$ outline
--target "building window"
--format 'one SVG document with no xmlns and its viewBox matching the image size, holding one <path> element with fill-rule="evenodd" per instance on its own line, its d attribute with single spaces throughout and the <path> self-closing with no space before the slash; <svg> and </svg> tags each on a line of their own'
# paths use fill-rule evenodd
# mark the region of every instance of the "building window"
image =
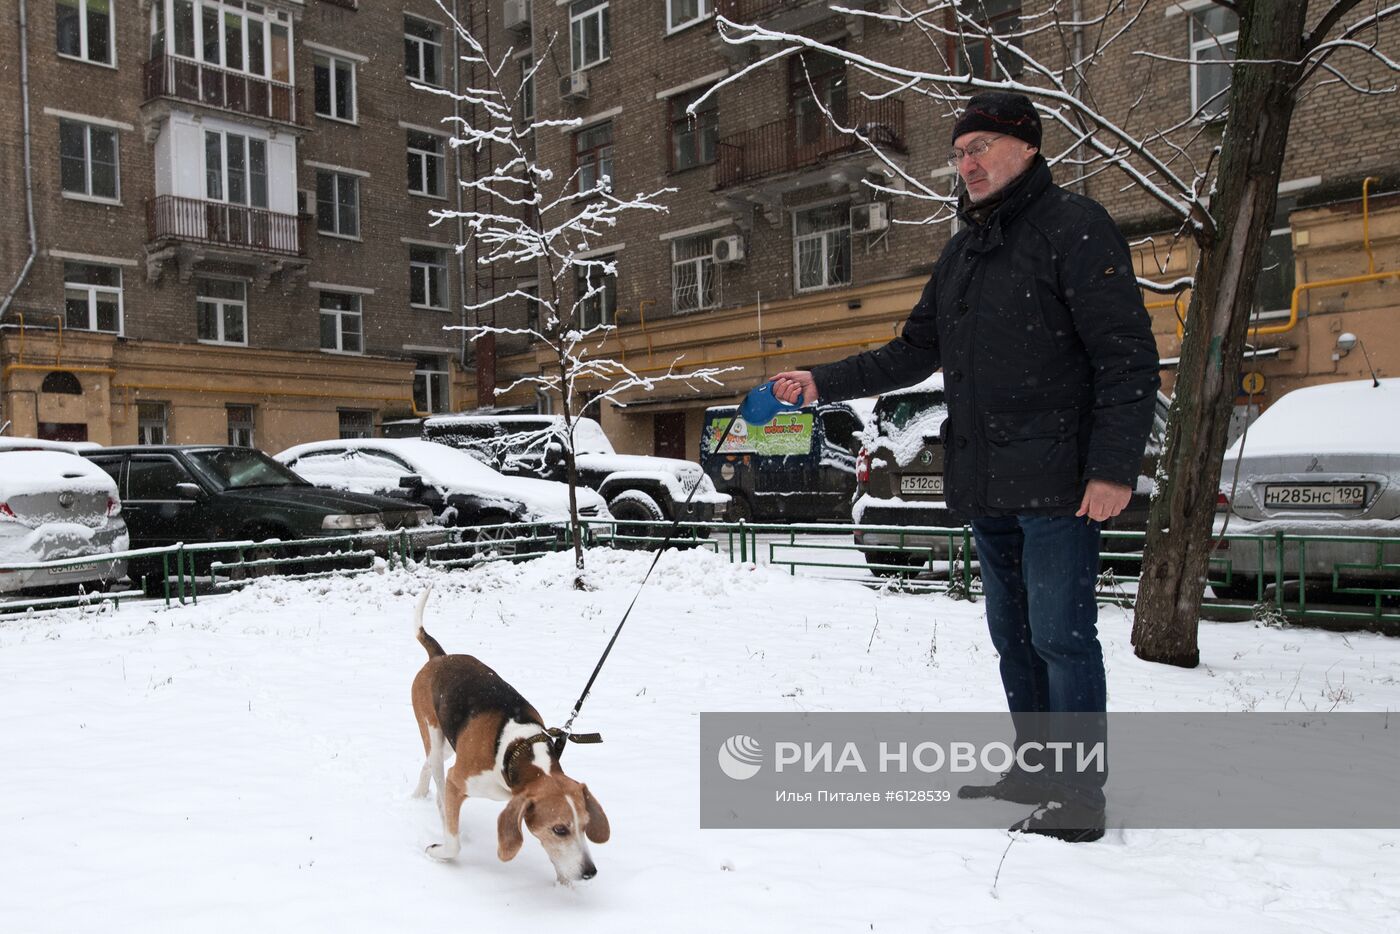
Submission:
<svg viewBox="0 0 1400 934">
<path fill-rule="evenodd" d="M 705 88 L 670 98 L 670 151 L 672 171 L 678 171 L 713 162 L 715 158 L 718 121 L 717 97 L 712 95 L 696 112 L 693 118 L 687 111 L 688 107 L 704 93 Z"/>
<path fill-rule="evenodd" d="M 264 209 L 268 207 L 267 148 L 266 140 L 236 134 L 205 130 L 205 158 L 206 196 L 208 200 L 248 206 Z"/>
<path fill-rule="evenodd" d="M 314 86 L 315 112 L 321 116 L 348 122 L 356 122 L 356 80 L 355 65 L 353 61 L 327 54 L 317 53 L 314 57 Z"/>
<path fill-rule="evenodd" d="M 254 440 L 254 407 L 250 405 L 226 405 L 228 445 L 250 448 L 255 447 Z"/>
<path fill-rule="evenodd" d="M 445 250 L 430 247 L 410 246 L 410 304 L 418 307 L 446 309 L 446 298 L 447 259 Z"/>
<path fill-rule="evenodd" d="M 577 295 L 576 313 L 579 328 L 585 330 L 601 325 L 608 325 L 614 322 L 617 303 L 617 283 L 616 274 L 605 270 L 603 265 L 615 263 L 615 257 L 609 256 L 582 261 L 575 267 L 575 284 Z"/>
<path fill-rule="evenodd" d="M 59 54 L 98 63 L 112 65 L 114 56 L 114 18 L 112 14 L 112 0 L 57 0 L 57 47 Z"/>
<path fill-rule="evenodd" d="M 448 388 L 448 372 L 442 358 L 431 356 L 415 358 L 415 367 L 413 379 L 413 398 L 416 411 L 427 413 L 439 413 L 449 411 Z"/>
<path fill-rule="evenodd" d="M 119 199 L 119 178 L 117 133 L 115 129 L 63 119 L 59 121 L 60 143 L 60 169 L 62 189 L 65 193 L 105 200 L 115 201 Z"/>
<path fill-rule="evenodd" d="M 1191 83 L 1193 115 L 1207 119 L 1221 116 L 1228 104 L 1228 95 L 1231 82 L 1231 61 L 1235 57 L 1238 34 L 1238 14 L 1221 7 L 1209 7 L 1192 12 L 1189 19 L 1190 27 Z"/>
<path fill-rule="evenodd" d="M 575 0 L 570 7 L 571 49 L 572 71 L 577 72 L 607 60 L 610 56 L 610 17 L 608 0 Z"/>
<path fill-rule="evenodd" d="M 540 329 L 540 315 L 539 288 L 537 283 L 532 282 L 528 284 L 523 284 L 518 287 L 518 291 L 525 294 L 524 305 L 525 315 L 524 313 L 525 326 L 529 329 L 538 333 Z"/>
<path fill-rule="evenodd" d="M 197 338 L 202 342 L 246 345 L 246 284 L 240 281 L 208 278 L 199 278 L 196 282 L 197 304 Z"/>
<path fill-rule="evenodd" d="M 343 237 L 358 237 L 360 233 L 359 212 L 358 178 L 352 175 L 319 169 L 316 174 L 317 186 L 317 199 L 316 210 L 318 231 Z"/>
<path fill-rule="evenodd" d="M 609 120 L 581 130 L 574 135 L 576 175 L 579 193 L 586 194 L 600 190 L 609 182 L 613 172 L 613 125 Z"/>
<path fill-rule="evenodd" d="M 676 312 L 692 311 L 715 307 L 719 302 L 719 294 L 717 270 L 712 257 L 712 241 L 709 233 L 672 240 L 673 286 L 673 307 Z"/>
<path fill-rule="evenodd" d="M 1022 71 L 1022 58 L 998 43 L 998 39 L 1019 49 L 1022 43 L 1019 36 L 1022 1 L 1018 0 L 961 0 L 957 5 L 962 13 L 973 18 L 977 24 L 969 28 L 959 24 L 955 13 L 949 10 L 950 57 L 954 60 L 957 74 L 992 80 L 1019 76 Z"/>
<path fill-rule="evenodd" d="M 289 12 L 266 9 L 261 4 L 226 1 L 221 5 L 215 0 L 151 0 L 151 58 L 158 59 L 170 51 L 175 55 L 286 84 L 291 80 L 291 18 Z"/>
<path fill-rule="evenodd" d="M 373 435 L 373 411 L 342 409 L 338 410 L 339 430 L 338 438 L 343 439 L 370 439 Z"/>
<path fill-rule="evenodd" d="M 671 33 L 709 18 L 713 12 L 713 5 L 712 0 L 667 0 L 667 31 Z"/>
<path fill-rule="evenodd" d="M 82 395 L 82 384 L 73 373 L 66 371 L 50 371 L 41 382 L 40 393 L 57 394 Z"/>
<path fill-rule="evenodd" d="M 165 445 L 168 439 L 167 420 L 167 405 L 162 402 L 139 402 L 138 407 L 138 445 Z"/>
<path fill-rule="evenodd" d="M 70 329 L 95 331 L 121 334 L 122 330 L 123 308 L 121 271 L 118 267 L 76 262 L 64 262 L 65 313 L 65 326 Z"/>
<path fill-rule="evenodd" d="M 320 345 L 322 350 L 356 354 L 362 353 L 362 317 L 360 295 L 323 291 L 320 294 Z"/>
<path fill-rule="evenodd" d="M 851 283 L 851 232 L 848 204 L 840 203 L 797 212 L 794 216 L 794 248 L 797 290 L 802 291 L 845 285 Z"/>
<path fill-rule="evenodd" d="M 789 84 L 791 112 L 793 116 L 795 143 L 800 146 L 821 146 L 836 132 L 829 124 L 832 119 L 844 126 L 847 122 L 848 92 L 845 60 L 827 53 L 807 52 L 789 59 Z"/>
<path fill-rule="evenodd" d="M 432 23 L 406 16 L 404 22 L 405 72 L 408 78 L 432 85 L 441 85 L 442 38 L 439 28 Z"/>
<path fill-rule="evenodd" d="M 408 186 L 411 193 L 442 197 L 445 190 L 444 172 L 445 168 L 444 141 L 442 137 L 425 132 L 409 130 L 407 134 L 407 170 Z"/>
<path fill-rule="evenodd" d="M 1278 197 L 1274 222 L 1269 236 L 1264 245 L 1259 277 L 1257 278 L 1253 311 L 1261 318 L 1283 318 L 1289 316 L 1296 282 L 1296 267 L 1290 222 L 1290 215 L 1296 204 L 1296 197 Z"/>
<path fill-rule="evenodd" d="M 519 61 L 521 73 L 519 90 L 518 107 L 521 123 L 527 125 L 533 122 L 535 114 L 535 69 L 533 55 L 527 54 L 520 57 Z"/>
</svg>

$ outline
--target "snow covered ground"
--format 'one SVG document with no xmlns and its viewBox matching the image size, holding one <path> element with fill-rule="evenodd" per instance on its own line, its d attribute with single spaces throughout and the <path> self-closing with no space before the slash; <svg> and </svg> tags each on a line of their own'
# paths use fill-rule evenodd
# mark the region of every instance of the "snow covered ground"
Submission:
<svg viewBox="0 0 1400 934">
<path fill-rule="evenodd" d="M 412 604 L 427 578 L 434 582 L 427 627 L 449 650 L 480 655 L 557 724 L 565 716 L 652 556 L 599 551 L 589 554 L 591 592 L 570 590 L 570 555 L 461 572 L 382 572 L 331 581 L 261 581 L 244 591 L 178 609 L 138 603 L 99 613 L 66 610 L 0 622 L 0 931 L 720 931 L 1394 931 L 1400 914 L 1400 831 L 1111 831 L 1102 843 L 1076 846 L 993 831 L 704 831 L 698 830 L 698 711 L 703 710 L 999 710 L 1003 702 L 978 606 L 926 595 L 881 594 L 851 583 L 815 581 L 698 552 L 665 554 L 576 727 L 604 732 L 605 745 L 571 747 L 563 764 L 595 792 L 612 822 L 613 840 L 592 850 L 600 875 L 573 889 L 558 887 L 544 853 L 531 839 L 512 864 L 495 858 L 498 802 L 468 801 L 463 810 L 464 846 L 455 864 L 437 864 L 422 852 L 440 833 L 434 804 L 409 797 L 422 760 L 408 683 L 426 656 L 411 635 Z M 1400 642 L 1370 635 L 1203 623 L 1201 667 L 1187 672 L 1135 661 L 1123 610 L 1101 612 L 1112 708 L 1138 710 L 1400 709 Z"/>
</svg>

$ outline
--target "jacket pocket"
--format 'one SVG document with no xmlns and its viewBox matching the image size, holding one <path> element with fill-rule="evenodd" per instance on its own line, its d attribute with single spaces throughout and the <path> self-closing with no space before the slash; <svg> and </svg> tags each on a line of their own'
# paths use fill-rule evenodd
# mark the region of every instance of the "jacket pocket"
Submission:
<svg viewBox="0 0 1400 934">
<path fill-rule="evenodd" d="M 1079 496 L 1080 474 L 1078 443 L 1079 411 L 1073 408 L 1023 412 L 987 413 L 984 417 L 986 444 L 987 501 L 990 506 L 1001 509 L 1040 508 L 1073 504 Z"/>
</svg>

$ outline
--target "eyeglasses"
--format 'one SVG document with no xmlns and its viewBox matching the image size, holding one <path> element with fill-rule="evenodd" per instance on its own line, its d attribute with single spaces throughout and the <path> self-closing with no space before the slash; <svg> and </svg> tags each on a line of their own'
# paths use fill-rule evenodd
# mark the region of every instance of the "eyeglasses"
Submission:
<svg viewBox="0 0 1400 934">
<path fill-rule="evenodd" d="M 964 149 L 953 148 L 949 152 L 947 158 L 947 164 L 954 167 L 959 165 L 964 156 L 969 156 L 978 161 L 996 141 L 1004 137 L 998 136 L 979 138 Z"/>
</svg>

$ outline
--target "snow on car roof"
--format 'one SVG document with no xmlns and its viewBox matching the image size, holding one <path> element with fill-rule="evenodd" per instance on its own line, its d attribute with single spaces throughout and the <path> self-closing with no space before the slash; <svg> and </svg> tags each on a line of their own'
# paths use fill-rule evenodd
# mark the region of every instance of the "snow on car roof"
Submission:
<svg viewBox="0 0 1400 934">
<path fill-rule="evenodd" d="M 114 480 L 101 468 L 78 455 L 58 450 L 20 450 L 0 448 L 0 503 L 14 496 L 64 491 L 100 492 L 116 498 L 117 490 Z"/>
<path fill-rule="evenodd" d="M 1285 394 L 1261 414 L 1226 453 L 1228 459 L 1238 458 L 1242 446 L 1246 456 L 1296 454 L 1357 454 L 1380 453 L 1400 455 L 1400 377 L 1380 380 L 1377 387 L 1369 380 L 1337 382 L 1297 389 Z"/>
<path fill-rule="evenodd" d="M 943 374 L 940 370 L 920 382 L 910 386 L 888 391 L 882 394 L 882 398 L 921 392 L 940 391 L 944 390 L 944 379 Z"/>
<path fill-rule="evenodd" d="M 379 450 L 395 455 L 410 465 L 425 483 L 451 493 L 467 493 L 523 503 L 531 513 L 542 518 L 552 518 L 567 514 L 567 485 L 553 481 L 503 475 L 464 451 L 436 442 L 417 439 L 350 439 L 313 442 L 295 446 L 278 453 L 275 459 L 284 464 L 308 454 L 349 449 Z M 354 478 L 374 487 L 396 486 L 403 471 L 388 465 L 380 472 L 373 471 L 368 465 L 358 464 L 353 468 Z M 298 465 L 292 468 L 313 482 L 325 482 L 351 479 L 349 471 L 338 471 L 328 464 L 312 465 Z M 592 491 L 579 489 L 579 506 L 591 505 Z"/>
<path fill-rule="evenodd" d="M 505 415 L 439 415 L 426 419 L 424 425 L 428 427 L 445 427 L 457 425 L 492 424 L 529 426 L 528 430 L 537 430 L 541 424 L 563 426 L 563 415 L 547 414 L 509 414 Z M 577 453 L 615 454 L 615 450 L 597 420 L 586 416 L 575 416 L 573 422 Z"/>
<path fill-rule="evenodd" d="M 0 440 L 0 450 L 13 449 L 36 450 L 49 450 L 62 451 L 75 454 L 85 451 L 99 450 L 103 446 L 94 442 L 73 442 L 55 441 L 23 437 L 3 436 Z"/>
</svg>

